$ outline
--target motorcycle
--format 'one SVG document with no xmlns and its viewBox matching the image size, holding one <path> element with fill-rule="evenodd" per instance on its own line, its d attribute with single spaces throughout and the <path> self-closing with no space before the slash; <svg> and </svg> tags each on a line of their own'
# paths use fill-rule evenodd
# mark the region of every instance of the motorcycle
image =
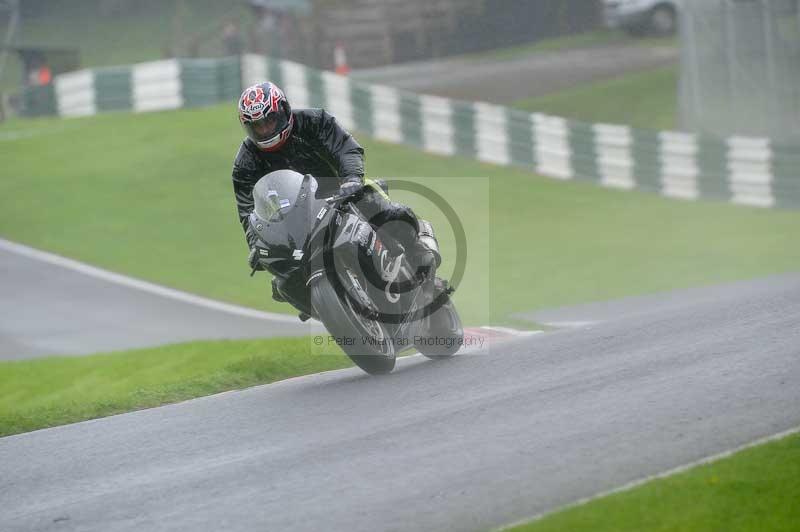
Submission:
<svg viewBox="0 0 800 532">
<path fill-rule="evenodd" d="M 359 207 L 368 190 L 349 196 L 317 197 L 318 183 L 314 177 L 289 170 L 278 170 L 259 179 L 253 190 L 255 207 L 248 220 L 252 231 L 258 236 L 261 262 L 275 277 L 275 286 L 280 296 L 300 312 L 300 320 L 315 318 L 325 326 L 334 342 L 363 370 L 370 374 L 386 374 L 394 369 L 397 355 L 415 348 L 425 356 L 435 359 L 451 357 L 463 346 L 463 326 L 450 296 L 454 290 L 441 279 L 422 276 L 413 270 L 400 245 L 379 228 L 373 227 Z"/>
</svg>

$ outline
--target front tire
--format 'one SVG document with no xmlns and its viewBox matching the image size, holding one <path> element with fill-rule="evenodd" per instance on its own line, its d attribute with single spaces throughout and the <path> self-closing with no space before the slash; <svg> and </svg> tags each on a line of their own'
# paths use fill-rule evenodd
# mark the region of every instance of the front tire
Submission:
<svg viewBox="0 0 800 532">
<path fill-rule="evenodd" d="M 317 315 L 331 335 L 343 341 L 337 343 L 354 363 L 368 374 L 374 375 L 387 374 L 395 368 L 396 355 L 393 340 L 382 323 L 364 317 L 355 310 L 347 297 L 343 302 L 329 280 L 323 275 L 310 289 L 311 304 Z M 353 340 L 352 344 L 348 343 L 349 338 Z M 364 341 L 369 339 L 375 342 Z"/>
</svg>

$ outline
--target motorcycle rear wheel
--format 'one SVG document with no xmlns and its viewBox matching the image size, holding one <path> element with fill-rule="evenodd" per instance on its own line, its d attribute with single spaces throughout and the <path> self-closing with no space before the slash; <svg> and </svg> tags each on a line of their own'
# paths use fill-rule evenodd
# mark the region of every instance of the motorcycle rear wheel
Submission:
<svg viewBox="0 0 800 532">
<path fill-rule="evenodd" d="M 453 303 L 448 297 L 447 301 L 433 313 L 427 317 L 428 323 L 426 334 L 415 345 L 418 351 L 425 356 L 432 359 L 441 359 L 451 357 L 459 351 L 463 344 L 464 331 L 460 317 Z"/>
<path fill-rule="evenodd" d="M 347 298 L 343 302 L 329 280 L 324 276 L 311 286 L 310 295 L 311 303 L 317 315 L 331 335 L 335 338 L 342 349 L 355 364 L 368 374 L 374 375 L 387 374 L 395 368 L 396 352 L 392 338 L 383 324 L 361 315 Z"/>
</svg>

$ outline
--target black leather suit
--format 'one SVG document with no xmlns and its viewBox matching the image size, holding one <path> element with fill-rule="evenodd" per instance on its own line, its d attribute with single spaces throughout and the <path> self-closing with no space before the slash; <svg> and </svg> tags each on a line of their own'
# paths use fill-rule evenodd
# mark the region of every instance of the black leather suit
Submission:
<svg viewBox="0 0 800 532">
<path fill-rule="evenodd" d="M 341 184 L 348 181 L 364 182 L 364 150 L 351 135 L 338 124 L 334 117 L 321 109 L 301 109 L 292 111 L 294 122 L 292 133 L 284 146 L 279 151 L 267 152 L 260 150 L 248 138 L 243 141 L 235 158 L 232 175 L 233 185 L 239 217 L 249 246 L 254 247 L 257 237 L 249 230 L 248 217 L 254 207 L 252 191 L 258 180 L 266 174 L 275 170 L 288 169 L 314 176 L 319 182 L 318 197 L 334 195 Z M 374 225 L 380 225 L 390 220 L 404 221 L 406 229 L 394 236 L 405 247 L 412 244 L 416 238 L 419 227 L 416 216 L 408 207 L 389 201 L 377 193 L 369 194 L 370 213 L 364 213 L 373 218 Z"/>
</svg>

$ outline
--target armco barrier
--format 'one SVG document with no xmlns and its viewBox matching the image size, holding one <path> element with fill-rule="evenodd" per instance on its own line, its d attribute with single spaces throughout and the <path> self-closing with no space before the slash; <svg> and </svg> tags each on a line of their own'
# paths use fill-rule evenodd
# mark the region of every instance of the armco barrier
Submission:
<svg viewBox="0 0 800 532">
<path fill-rule="evenodd" d="M 330 72 L 312 69 L 297 63 L 253 55 L 222 59 L 167 60 L 120 67 L 85 70 L 57 76 L 52 87 L 30 90 L 23 97 L 28 115 L 58 114 L 62 116 L 84 116 L 106 111 L 149 111 L 208 105 L 224 101 L 235 102 L 243 86 L 270 78 L 283 88 L 295 107 L 325 107 L 345 126 L 391 143 L 402 143 L 439 155 L 459 155 L 494 164 L 519 166 L 559 180 L 583 179 L 611 188 L 644 190 L 679 199 L 711 199 L 762 207 L 800 208 L 800 146 L 776 146 L 767 139 L 733 137 L 726 140 L 705 139 L 689 133 L 639 130 L 625 126 L 585 123 L 478 102 L 467 102 L 406 92 L 389 87 L 362 83 Z"/>
</svg>

